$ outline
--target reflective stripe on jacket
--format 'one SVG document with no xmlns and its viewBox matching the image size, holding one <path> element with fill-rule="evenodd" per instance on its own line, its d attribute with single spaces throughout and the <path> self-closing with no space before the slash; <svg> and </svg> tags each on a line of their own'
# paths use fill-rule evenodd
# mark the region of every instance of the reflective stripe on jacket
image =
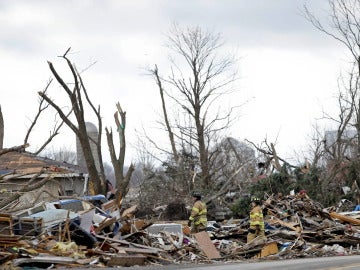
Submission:
<svg viewBox="0 0 360 270">
<path fill-rule="evenodd" d="M 260 226 L 260 230 L 264 230 L 264 220 L 262 210 L 260 206 L 256 206 L 251 210 L 250 215 L 250 226 L 254 226 L 258 225 Z"/>
<path fill-rule="evenodd" d="M 207 216 L 207 211 L 206 204 L 203 202 L 199 200 L 195 202 L 192 208 L 191 214 L 189 218 L 190 221 L 194 221 L 194 225 L 197 226 L 201 224 L 202 225 L 206 227 L 207 225 L 207 219 L 206 214 Z"/>
</svg>

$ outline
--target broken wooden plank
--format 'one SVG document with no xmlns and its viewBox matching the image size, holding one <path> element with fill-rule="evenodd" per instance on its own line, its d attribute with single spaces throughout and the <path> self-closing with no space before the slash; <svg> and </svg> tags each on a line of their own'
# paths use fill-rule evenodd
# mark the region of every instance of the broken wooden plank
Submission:
<svg viewBox="0 0 360 270">
<path fill-rule="evenodd" d="M 360 220 L 354 218 L 339 214 L 339 213 L 334 212 L 330 212 L 329 215 L 333 218 L 338 219 L 342 221 L 357 225 L 360 225 Z"/>
<path fill-rule="evenodd" d="M 108 251 L 109 250 L 109 246 L 110 247 L 117 251 L 117 253 L 121 253 L 126 254 L 126 250 L 125 252 L 124 247 L 120 246 L 119 244 L 113 243 L 107 243 L 107 245 L 102 245 L 102 250 L 104 250 Z"/>
<path fill-rule="evenodd" d="M 163 233 L 167 238 L 170 243 L 174 245 L 176 245 L 175 241 L 172 237 L 169 232 L 165 231 Z"/>
<path fill-rule="evenodd" d="M 279 252 L 278 247 L 276 242 L 271 242 L 273 243 L 267 243 L 261 250 L 260 255 L 259 253 L 260 257 L 260 258 L 267 257 L 267 256 L 275 254 Z"/>
<path fill-rule="evenodd" d="M 234 255 L 244 255 L 251 254 L 257 252 L 261 252 L 262 248 L 255 248 L 253 249 L 245 250 L 241 249 L 240 251 L 240 249 L 232 252 L 231 254 Z"/>
<path fill-rule="evenodd" d="M 301 228 L 293 226 L 293 224 L 286 222 L 283 221 L 275 217 L 272 217 L 273 221 L 276 223 L 280 224 L 280 225 L 290 229 L 294 231 L 299 232 L 301 231 Z M 294 224 L 297 225 L 299 224 Z"/>
<path fill-rule="evenodd" d="M 140 248 L 148 249 L 160 252 L 163 250 L 156 248 L 152 247 L 130 242 L 125 240 L 121 240 L 112 238 L 106 237 L 99 235 L 95 235 L 96 238 L 107 241 L 111 243 L 117 243 L 126 245 L 131 246 L 129 245 Z"/>
<path fill-rule="evenodd" d="M 107 202 L 106 202 L 101 205 L 101 209 L 107 212 L 110 211 L 114 211 L 118 209 L 116 203 L 116 201 L 115 200 L 111 200 Z"/>
<path fill-rule="evenodd" d="M 209 259 L 216 259 L 221 258 L 221 256 L 219 252 L 211 241 L 211 240 L 207 232 L 205 231 L 201 231 L 203 232 L 195 233 L 194 235 L 200 247 L 205 254 Z"/>
<path fill-rule="evenodd" d="M 53 256 L 47 255 L 43 255 L 45 256 L 37 256 L 30 258 L 24 258 L 16 259 L 12 261 L 14 266 L 19 266 L 23 264 L 36 263 L 44 263 L 63 264 L 70 264 L 75 263 L 75 259 L 68 257 Z"/>
<path fill-rule="evenodd" d="M 116 222 L 116 218 L 114 217 L 110 218 L 107 218 L 102 221 L 97 228 L 96 226 L 95 229 L 95 233 L 99 233 L 100 232 L 105 228 L 111 225 Z"/>
<path fill-rule="evenodd" d="M 124 253 L 122 254 L 128 253 L 132 253 L 147 254 L 158 255 L 158 251 L 156 250 L 140 248 L 136 248 L 126 247 L 120 246 L 119 244 L 113 243 L 108 244 L 119 253 Z"/>
<path fill-rule="evenodd" d="M 122 249 L 127 252 L 136 253 L 146 254 L 150 254 L 157 255 L 159 251 L 150 249 L 136 248 L 131 248 L 123 247 Z"/>
<path fill-rule="evenodd" d="M 13 230 L 13 223 L 11 215 L 9 214 L 0 213 L 0 234 L 5 235 L 12 236 L 14 235 Z"/>
<path fill-rule="evenodd" d="M 130 234 L 128 233 L 136 232 L 140 230 L 143 230 L 152 225 L 154 224 L 151 222 L 149 223 L 148 221 L 144 220 L 140 219 L 142 220 L 135 220 L 123 222 L 121 227 L 120 232 Z"/>
<path fill-rule="evenodd" d="M 122 266 L 127 267 L 137 265 L 144 265 L 146 257 L 142 255 L 138 254 L 134 255 L 124 254 L 118 254 L 120 255 L 113 256 L 112 255 L 107 263 L 107 267 Z"/>
<path fill-rule="evenodd" d="M 138 207 L 138 205 L 135 205 L 131 206 L 132 207 L 126 209 L 122 212 L 121 217 L 126 218 L 124 217 L 128 218 L 132 218 Z"/>
<path fill-rule="evenodd" d="M 0 246 L 3 246 L 16 245 L 16 244 L 20 239 L 21 237 L 20 236 L 0 235 Z"/>
</svg>

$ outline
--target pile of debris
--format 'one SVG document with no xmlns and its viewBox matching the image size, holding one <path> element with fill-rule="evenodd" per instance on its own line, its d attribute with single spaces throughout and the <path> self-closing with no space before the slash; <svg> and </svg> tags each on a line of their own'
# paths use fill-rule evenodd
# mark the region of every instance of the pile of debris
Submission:
<svg viewBox="0 0 360 270">
<path fill-rule="evenodd" d="M 150 220 L 136 219 L 137 206 L 119 210 L 114 201 L 104 201 L 102 195 L 44 203 L 22 211 L 0 214 L 0 263 L 13 267 L 35 266 L 41 268 L 61 266 L 72 267 L 104 267 L 140 265 L 152 264 L 156 265 L 188 263 L 211 263 L 219 261 L 240 261 L 252 259 L 267 259 L 309 257 L 359 254 L 360 232 L 360 212 L 336 213 L 330 208 L 326 209 L 306 196 L 269 196 L 263 204 L 266 224 L 266 239 L 254 239 L 251 243 L 246 243 L 248 220 L 229 220 L 223 223 L 209 222 L 206 232 L 191 234 L 186 221 L 160 223 Z"/>
<path fill-rule="evenodd" d="M 266 228 L 266 239 L 254 239 L 251 243 L 246 243 L 246 239 L 248 223 L 246 219 L 241 221 L 235 226 L 227 231 L 221 230 L 212 234 L 212 238 L 218 240 L 221 245 L 226 238 L 228 250 L 222 250 L 227 258 L 235 259 L 254 258 L 262 258 L 266 257 L 277 258 L 315 257 L 324 256 L 360 254 L 359 244 L 360 242 L 360 212 L 356 211 L 343 213 L 335 213 L 332 208 L 324 209 L 319 203 L 315 202 L 305 195 L 289 196 L 279 196 L 271 195 L 264 203 L 264 211 Z"/>
</svg>

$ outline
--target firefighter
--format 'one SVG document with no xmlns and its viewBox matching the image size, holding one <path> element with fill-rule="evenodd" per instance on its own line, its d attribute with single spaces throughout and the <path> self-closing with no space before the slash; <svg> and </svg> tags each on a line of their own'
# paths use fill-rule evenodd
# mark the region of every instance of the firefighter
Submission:
<svg viewBox="0 0 360 270">
<path fill-rule="evenodd" d="M 251 199 L 250 223 L 249 230 L 248 228 L 247 243 L 248 243 L 257 237 L 264 238 L 265 240 L 265 231 L 264 227 L 265 227 L 262 209 L 260 206 L 261 204 L 260 200 L 258 197 L 252 196 Z"/>
<path fill-rule="evenodd" d="M 191 233 L 196 233 L 201 231 L 205 231 L 207 226 L 207 208 L 205 203 L 201 201 L 201 196 L 200 192 L 196 191 L 195 190 L 192 194 L 193 207 L 192 208 L 188 223 L 188 226 L 191 227 Z"/>
</svg>

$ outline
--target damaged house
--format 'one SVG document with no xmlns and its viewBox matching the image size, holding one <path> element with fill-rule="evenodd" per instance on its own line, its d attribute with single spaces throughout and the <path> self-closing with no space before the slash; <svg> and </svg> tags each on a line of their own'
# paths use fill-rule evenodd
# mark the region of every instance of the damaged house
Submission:
<svg viewBox="0 0 360 270">
<path fill-rule="evenodd" d="M 10 152 L 0 155 L 0 202 L 5 199 L 19 193 L 19 197 L 12 207 L 20 208 L 25 206 L 30 207 L 38 202 L 53 200 L 59 196 L 83 196 L 86 191 L 87 183 L 87 175 L 85 170 L 78 166 L 37 156 L 27 152 L 14 152 Z M 33 184 L 39 183 L 47 178 L 44 184 L 28 192 L 21 192 L 30 182 Z"/>
</svg>

